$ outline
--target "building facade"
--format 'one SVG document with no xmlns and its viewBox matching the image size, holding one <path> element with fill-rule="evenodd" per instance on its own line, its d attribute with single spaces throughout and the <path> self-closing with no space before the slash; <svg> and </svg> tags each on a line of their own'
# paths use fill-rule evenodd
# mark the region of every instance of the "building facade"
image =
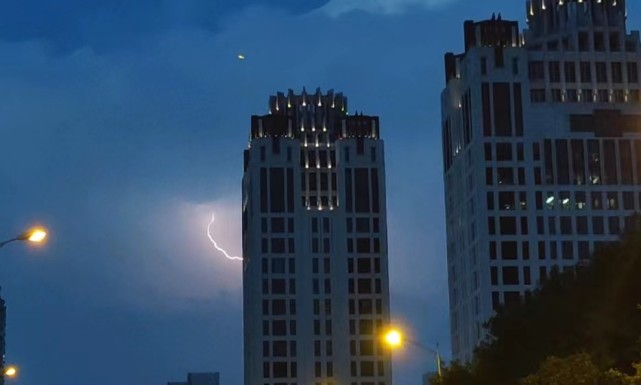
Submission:
<svg viewBox="0 0 641 385">
<path fill-rule="evenodd" d="M 470 361 L 475 347 L 488 336 L 483 326 L 501 304 L 519 301 L 545 279 L 555 267 L 561 269 L 587 261 L 594 250 L 607 243 L 618 240 L 633 213 L 641 209 L 641 108 L 639 74 L 641 59 L 638 32 L 627 32 L 625 0 L 535 0 L 526 2 L 528 27 L 522 35 L 517 22 L 502 20 L 500 16 L 481 22 L 465 21 L 465 53 L 445 55 L 446 87 L 442 94 L 443 143 L 446 207 L 449 289 L 453 356 L 460 361 Z"/>
<path fill-rule="evenodd" d="M 244 361 L 246 385 L 391 385 L 390 353 L 380 344 L 380 334 L 390 321 L 387 246 L 384 151 L 380 138 L 378 117 L 347 114 L 347 98 L 334 91 L 296 94 L 290 90 L 287 94 L 279 93 L 269 99 L 269 115 L 252 117 L 249 148 L 245 150 L 243 186 L 243 212 Z"/>
<path fill-rule="evenodd" d="M 169 382 L 168 385 L 219 385 L 219 373 L 189 373 L 188 377 L 186 382 Z"/>
</svg>

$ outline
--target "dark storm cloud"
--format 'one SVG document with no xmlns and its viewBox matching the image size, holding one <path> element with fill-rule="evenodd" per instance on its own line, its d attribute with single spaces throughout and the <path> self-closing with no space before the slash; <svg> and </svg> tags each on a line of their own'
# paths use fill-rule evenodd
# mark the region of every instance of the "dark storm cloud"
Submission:
<svg viewBox="0 0 641 385">
<path fill-rule="evenodd" d="M 306 13 L 326 4 L 329 0 L 133 0 L 66 0 L 62 1 L 40 0 L 21 0 L 19 1 L 3 1 L 0 6 L 0 39 L 7 41 L 23 41 L 31 39 L 48 40 L 52 42 L 55 49 L 65 52 L 88 46 L 101 51 L 117 49 L 142 36 L 163 31 L 176 26 L 188 26 L 201 28 L 214 32 L 220 31 L 220 20 L 226 16 L 250 6 L 267 6 L 296 14 Z"/>
</svg>

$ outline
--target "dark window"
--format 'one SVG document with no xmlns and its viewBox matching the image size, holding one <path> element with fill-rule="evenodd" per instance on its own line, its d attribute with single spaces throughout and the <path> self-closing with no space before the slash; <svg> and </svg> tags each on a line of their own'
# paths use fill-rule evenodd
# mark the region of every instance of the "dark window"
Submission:
<svg viewBox="0 0 641 385">
<path fill-rule="evenodd" d="M 574 62 L 565 62 L 564 65 L 565 81 L 568 83 L 572 83 L 576 82 L 576 66 Z"/>
<path fill-rule="evenodd" d="M 516 205 L 515 204 L 515 199 L 514 192 L 499 192 L 499 209 L 502 210 L 515 210 Z"/>
<path fill-rule="evenodd" d="M 577 232 L 577 234 L 582 235 L 587 235 L 588 233 L 588 218 L 584 216 L 582 216 L 576 218 Z"/>
<path fill-rule="evenodd" d="M 627 73 L 628 83 L 638 83 L 639 79 L 638 70 L 638 66 L 636 62 L 628 62 L 627 65 Z"/>
<path fill-rule="evenodd" d="M 510 241 L 503 241 L 505 242 L 501 242 L 501 258 L 504 260 L 516 260 L 518 256 L 517 243 L 518 242 Z"/>
<path fill-rule="evenodd" d="M 498 161 L 513 161 L 512 144 L 510 143 L 497 143 L 496 146 L 496 156 Z"/>
<path fill-rule="evenodd" d="M 591 68 L 591 63 L 589 62 L 580 62 L 580 70 L 581 82 L 584 83 L 591 83 L 592 81 Z"/>
<path fill-rule="evenodd" d="M 500 223 L 501 235 L 516 235 L 517 233 L 516 222 L 516 218 L 514 217 L 500 217 Z"/>
<path fill-rule="evenodd" d="M 574 184 L 578 185 L 582 185 L 586 183 L 585 172 L 585 161 L 584 144 L 583 140 L 572 140 L 571 142 L 572 156 L 572 166 L 574 178 Z"/>
<path fill-rule="evenodd" d="M 619 155 L 620 163 L 619 163 L 621 174 L 621 182 L 627 185 L 631 185 L 634 183 L 633 170 L 632 152 L 631 145 L 631 141 L 627 140 L 620 140 L 619 143 Z"/>
<path fill-rule="evenodd" d="M 511 168 L 501 167 L 497 169 L 497 181 L 499 185 L 514 185 L 514 170 Z"/>
<path fill-rule="evenodd" d="M 543 241 L 539 241 L 538 244 L 538 259 L 541 260 L 545 260 L 546 258 L 546 253 L 545 242 Z"/>
<path fill-rule="evenodd" d="M 560 217 L 560 221 L 561 233 L 563 235 L 571 235 L 572 233 L 572 218 L 567 216 L 562 216 L 564 217 Z"/>
<path fill-rule="evenodd" d="M 609 230 L 609 234 L 614 235 L 618 235 L 621 231 L 620 226 L 620 222 L 619 217 L 609 217 L 608 220 Z"/>
<path fill-rule="evenodd" d="M 494 210 L 494 194 L 491 192 L 487 192 L 487 207 L 488 211 L 490 211 Z"/>
<path fill-rule="evenodd" d="M 285 170 L 282 168 L 270 168 L 270 212 L 277 213 L 281 213 L 285 211 Z"/>
<path fill-rule="evenodd" d="M 530 81 L 531 80 L 543 80 L 544 78 L 544 63 L 541 61 L 530 61 L 528 67 L 528 72 Z"/>
<path fill-rule="evenodd" d="M 596 51 L 605 51 L 605 41 L 604 36 L 602 32 L 595 32 L 594 35 L 594 47 Z"/>
<path fill-rule="evenodd" d="M 612 62 L 611 64 L 612 82 L 615 83 L 623 83 L 623 74 L 622 63 L 620 62 Z"/>
<path fill-rule="evenodd" d="M 495 235 L 496 233 L 496 222 L 494 217 L 488 217 L 488 231 L 489 235 Z"/>
<path fill-rule="evenodd" d="M 369 182 L 369 173 L 367 168 L 357 168 L 354 170 L 355 174 L 355 195 L 356 199 L 355 206 L 357 213 L 365 213 L 370 211 L 370 205 Z"/>
<path fill-rule="evenodd" d="M 516 267 L 503 267 L 502 269 L 503 283 L 505 285 L 518 285 L 519 283 L 519 279 L 518 268 Z"/>
<path fill-rule="evenodd" d="M 492 134 L 491 106 L 490 91 L 489 83 L 482 83 L 482 98 L 483 120 L 483 126 L 484 136 L 491 136 Z"/>
<path fill-rule="evenodd" d="M 361 376 L 366 377 L 372 377 L 375 375 L 374 366 L 374 362 L 370 361 L 362 361 L 360 364 L 360 372 Z"/>
<path fill-rule="evenodd" d="M 542 103 L 546 102 L 546 90 L 544 89 L 531 89 L 530 94 L 530 99 L 532 103 Z"/>
<path fill-rule="evenodd" d="M 287 325 L 286 321 L 273 321 L 272 324 L 272 331 L 274 336 L 283 336 L 287 334 Z"/>
<path fill-rule="evenodd" d="M 566 184 L 566 185 L 570 183 L 568 152 L 567 140 L 556 140 L 555 143 L 556 156 L 556 160 L 557 176 L 558 184 Z"/>
<path fill-rule="evenodd" d="M 487 73 L 487 60 L 486 58 L 482 58 L 480 59 L 481 65 L 481 73 L 482 75 L 486 75 Z"/>
<path fill-rule="evenodd" d="M 596 67 L 596 78 L 598 83 L 606 83 L 608 82 L 607 71 L 607 67 L 605 62 L 597 62 L 595 63 Z"/>
<path fill-rule="evenodd" d="M 495 134 L 498 136 L 512 136 L 512 120 L 510 92 L 510 88 L 509 83 L 493 83 L 493 98 Z"/>
<path fill-rule="evenodd" d="M 491 285 L 496 286 L 498 285 L 498 268 L 493 266 L 491 268 Z"/>
<path fill-rule="evenodd" d="M 603 217 L 592 217 L 592 230 L 593 234 L 598 235 L 602 235 L 605 233 L 604 226 L 604 222 Z"/>
<path fill-rule="evenodd" d="M 589 51 L 590 49 L 590 43 L 589 34 L 586 32 L 580 32 L 579 35 L 579 50 L 582 51 Z"/>
<path fill-rule="evenodd" d="M 564 241 L 561 243 L 562 249 L 562 258 L 566 260 L 573 260 L 574 258 L 573 244 L 572 241 Z"/>
<path fill-rule="evenodd" d="M 552 61 L 548 63 L 549 71 L 549 76 L 550 82 L 559 82 L 561 81 L 560 70 L 560 63 L 557 61 Z"/>
<path fill-rule="evenodd" d="M 531 285 L 531 278 L 530 267 L 527 267 L 527 266 L 523 268 L 524 284 L 527 285 Z"/>
<path fill-rule="evenodd" d="M 609 38 L 609 47 L 610 51 L 617 52 L 621 50 L 621 45 L 620 34 L 616 32 L 611 32 Z"/>
<path fill-rule="evenodd" d="M 615 153 L 615 144 L 613 140 L 603 140 L 603 148 L 604 154 L 603 158 L 604 168 L 603 183 L 611 185 L 617 184 L 617 169 Z"/>
</svg>

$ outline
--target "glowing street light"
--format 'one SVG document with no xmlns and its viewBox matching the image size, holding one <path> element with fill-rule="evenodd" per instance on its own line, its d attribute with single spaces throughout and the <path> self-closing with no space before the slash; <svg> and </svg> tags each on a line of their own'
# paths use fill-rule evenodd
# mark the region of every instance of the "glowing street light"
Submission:
<svg viewBox="0 0 641 385">
<path fill-rule="evenodd" d="M 8 378 L 16 378 L 18 374 L 18 370 L 17 367 L 13 366 L 9 366 L 5 368 L 4 372 L 4 376 Z"/>
<path fill-rule="evenodd" d="M 393 329 L 390 329 L 384 336 L 384 340 L 388 347 L 393 348 L 397 348 L 401 346 L 403 342 L 402 334 L 397 330 Z"/>
<path fill-rule="evenodd" d="M 47 236 L 47 233 L 45 229 L 37 227 L 23 233 L 19 235 L 12 239 L 6 241 L 0 242 L 0 249 L 7 244 L 17 241 L 26 241 L 34 243 L 40 243 L 44 241 Z"/>
<path fill-rule="evenodd" d="M 401 348 L 405 340 L 406 341 L 415 346 L 429 353 L 434 355 L 436 363 L 438 376 L 441 377 L 442 375 L 442 360 L 439 352 L 413 340 L 404 338 L 402 332 L 397 329 L 392 329 L 387 330 L 382 336 L 383 341 L 390 349 L 395 350 Z"/>
</svg>

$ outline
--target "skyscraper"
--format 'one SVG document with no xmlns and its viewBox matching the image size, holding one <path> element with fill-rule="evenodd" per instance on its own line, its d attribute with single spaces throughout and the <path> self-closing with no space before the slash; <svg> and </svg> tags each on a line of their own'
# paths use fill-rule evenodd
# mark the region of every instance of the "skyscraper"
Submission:
<svg viewBox="0 0 641 385">
<path fill-rule="evenodd" d="M 445 55 L 446 87 L 442 94 L 443 139 L 452 345 L 455 359 L 469 361 L 475 348 L 486 336 L 483 325 L 501 304 L 518 301 L 545 279 L 555 266 L 561 269 L 587 261 L 593 251 L 606 243 L 616 241 L 629 222 L 630 215 L 641 208 L 641 108 L 639 76 L 641 57 L 638 32 L 628 33 L 626 25 L 626 2 L 622 0 L 538 0 L 526 2 L 528 29 L 520 35 L 517 21 L 503 21 L 499 15 L 482 22 L 465 21 L 465 53 Z"/>
<path fill-rule="evenodd" d="M 243 189 L 243 213 L 244 360 L 246 385 L 266 384 L 387 385 L 391 383 L 390 355 L 379 343 L 379 335 L 390 321 L 388 275 L 384 153 L 377 116 L 347 115 L 347 98 L 335 92 L 295 95 L 291 90 L 287 94 L 279 93 L 269 99 L 269 115 L 252 117 L 249 148 L 245 151 Z"/>
</svg>

